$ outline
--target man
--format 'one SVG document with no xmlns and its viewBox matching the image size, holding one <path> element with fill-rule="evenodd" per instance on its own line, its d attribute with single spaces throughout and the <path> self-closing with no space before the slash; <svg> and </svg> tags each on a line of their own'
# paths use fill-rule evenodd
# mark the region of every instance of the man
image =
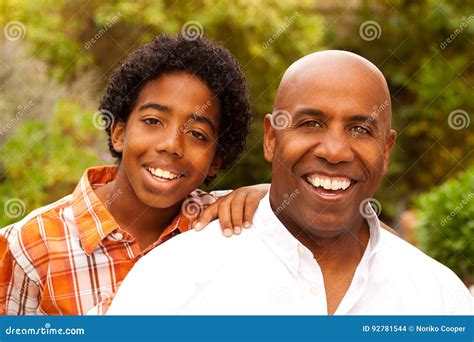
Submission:
<svg viewBox="0 0 474 342">
<path fill-rule="evenodd" d="M 232 239 L 222 238 L 217 221 L 202 233 L 191 232 L 182 235 L 151 252 L 136 265 L 124 282 L 109 310 L 109 314 L 427 314 L 474 314 L 473 300 L 467 289 L 453 272 L 394 235 L 380 228 L 380 224 L 369 202 L 388 167 L 389 153 L 395 142 L 396 134 L 391 128 L 390 94 L 384 76 L 372 63 L 357 55 L 343 51 L 323 51 L 306 56 L 291 65 L 283 77 L 276 96 L 273 115 L 266 115 L 264 149 L 266 160 L 272 163 L 273 175 L 269 194 L 260 203 L 249 231 Z"/>
</svg>

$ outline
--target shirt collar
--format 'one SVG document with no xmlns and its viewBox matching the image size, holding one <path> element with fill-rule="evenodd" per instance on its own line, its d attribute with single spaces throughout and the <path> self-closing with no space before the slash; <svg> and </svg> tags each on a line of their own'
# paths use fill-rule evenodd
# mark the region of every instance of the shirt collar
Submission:
<svg viewBox="0 0 474 342">
<path fill-rule="evenodd" d="M 283 262 L 293 275 L 297 275 L 299 270 L 300 258 L 302 254 L 312 253 L 294 237 L 277 217 L 271 207 L 269 195 L 270 191 L 260 202 L 254 218 L 254 224 L 259 235 L 261 236 L 265 243 L 274 253 Z M 362 268 L 368 272 L 368 267 L 365 267 L 376 253 L 378 251 L 380 238 L 380 223 L 376 214 L 372 207 L 367 203 L 368 207 L 366 213 L 370 213 L 365 217 L 368 224 L 370 233 L 369 241 L 359 266 L 365 265 Z"/>
<path fill-rule="evenodd" d="M 105 238 L 114 231 L 120 228 L 118 224 L 103 204 L 96 195 L 94 189 L 104 185 L 114 180 L 117 175 L 117 166 L 100 166 L 87 169 L 81 178 L 72 195 L 72 207 L 74 218 L 79 234 L 81 244 L 86 253 L 90 255 L 101 242 Z M 185 216 L 180 213 L 164 231 L 159 238 L 151 247 L 158 245 L 174 235 L 188 230 L 190 226 L 190 220 Z"/>
</svg>

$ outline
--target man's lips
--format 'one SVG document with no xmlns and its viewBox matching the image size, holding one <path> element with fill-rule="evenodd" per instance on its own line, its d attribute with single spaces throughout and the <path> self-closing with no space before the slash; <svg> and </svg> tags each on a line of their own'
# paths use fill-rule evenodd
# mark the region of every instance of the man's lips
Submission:
<svg viewBox="0 0 474 342">
<path fill-rule="evenodd" d="M 305 174 L 302 178 L 305 185 L 310 191 L 321 199 L 327 201 L 340 201 L 348 197 L 352 192 L 352 190 L 358 182 L 355 178 L 346 174 L 331 174 L 318 172 L 316 173 Z"/>
</svg>

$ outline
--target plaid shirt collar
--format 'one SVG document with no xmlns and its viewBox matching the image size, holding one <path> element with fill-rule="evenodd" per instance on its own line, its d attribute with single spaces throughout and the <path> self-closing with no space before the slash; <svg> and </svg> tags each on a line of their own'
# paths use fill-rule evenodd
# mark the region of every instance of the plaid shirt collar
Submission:
<svg viewBox="0 0 474 342">
<path fill-rule="evenodd" d="M 114 231 L 120 228 L 118 224 L 96 195 L 94 189 L 104 185 L 114 180 L 117 175 L 117 166 L 100 166 L 87 169 L 81 178 L 72 195 L 72 208 L 76 222 L 82 222 L 78 226 L 81 244 L 85 252 L 90 255 L 103 240 Z M 144 253 L 171 237 L 188 230 L 191 224 L 190 220 L 184 215 L 180 213 L 164 231 L 157 241 L 145 250 Z"/>
</svg>

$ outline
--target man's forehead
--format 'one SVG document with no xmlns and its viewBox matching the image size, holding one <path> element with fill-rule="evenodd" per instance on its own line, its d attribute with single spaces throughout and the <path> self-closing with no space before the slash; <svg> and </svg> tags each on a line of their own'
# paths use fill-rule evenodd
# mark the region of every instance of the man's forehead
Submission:
<svg viewBox="0 0 474 342">
<path fill-rule="evenodd" d="M 390 117 L 391 113 L 389 91 L 384 76 L 372 63 L 357 55 L 344 51 L 323 51 L 306 56 L 292 64 L 285 73 L 278 89 L 274 108 L 295 109 L 295 107 L 313 106 L 321 100 L 335 107 L 347 106 L 351 112 L 370 112 L 377 107 L 379 111 L 384 112 Z"/>
</svg>

